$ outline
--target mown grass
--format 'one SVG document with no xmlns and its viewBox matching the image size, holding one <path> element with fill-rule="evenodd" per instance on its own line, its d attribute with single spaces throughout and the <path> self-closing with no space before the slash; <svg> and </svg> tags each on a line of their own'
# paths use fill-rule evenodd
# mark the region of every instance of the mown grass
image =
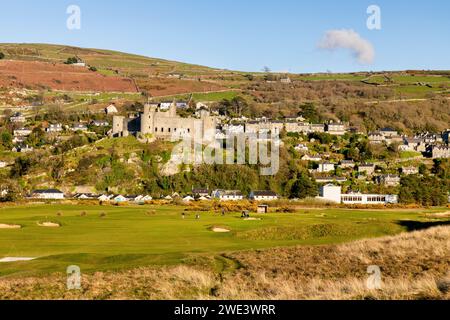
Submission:
<svg viewBox="0 0 450 320">
<path fill-rule="evenodd" d="M 145 299 L 223 299 L 262 299 L 266 300 L 321 299 L 450 299 L 449 253 L 450 245 L 450 227 L 441 226 L 435 228 L 378 239 L 358 241 L 346 244 L 317 246 L 302 246 L 261 250 L 254 250 L 218 255 L 213 257 L 193 260 L 179 266 L 146 267 L 117 271 L 99 272 L 92 274 L 82 271 L 81 290 L 67 290 L 66 284 L 67 276 L 62 272 L 32 277 L 14 276 L 0 279 L 0 299 Z M 375 290 L 368 287 L 369 274 L 367 270 L 370 265 L 377 265 L 381 271 L 379 288 Z"/>
<path fill-rule="evenodd" d="M 254 215 L 262 220 L 248 221 L 242 220 L 239 213 L 223 216 L 210 212 L 202 212 L 199 220 L 195 219 L 196 212 L 188 212 L 186 218 L 182 219 L 183 207 L 167 206 L 147 206 L 125 207 L 69 205 L 50 205 L 13 206 L 0 209 L 0 223 L 20 225 L 24 228 L 17 230 L 0 229 L 0 257 L 39 257 L 39 259 L 28 262 L 4 263 L 0 264 L 0 275 L 44 273 L 62 271 L 69 265 L 74 264 L 79 265 L 86 271 L 125 269 L 147 265 L 168 265 L 180 263 L 195 256 L 212 255 L 234 251 L 303 245 L 334 244 L 365 238 L 370 238 L 396 234 L 408 229 L 398 221 L 404 220 L 419 221 L 427 218 L 421 215 L 422 211 L 413 210 L 399 211 L 353 210 L 335 209 L 305 210 L 292 214 L 280 214 Z M 56 221 L 61 224 L 61 228 L 46 228 L 38 226 L 39 221 Z M 217 225 L 228 228 L 231 233 L 213 233 L 210 228 Z"/>
</svg>

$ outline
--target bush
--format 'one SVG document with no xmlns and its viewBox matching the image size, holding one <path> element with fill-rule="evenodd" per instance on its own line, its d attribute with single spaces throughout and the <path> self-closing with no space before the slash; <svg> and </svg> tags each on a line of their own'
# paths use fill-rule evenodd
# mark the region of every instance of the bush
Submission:
<svg viewBox="0 0 450 320">
<path fill-rule="evenodd" d="M 5 56 L 3 52 L 0 52 L 0 60 L 5 58 Z"/>
</svg>

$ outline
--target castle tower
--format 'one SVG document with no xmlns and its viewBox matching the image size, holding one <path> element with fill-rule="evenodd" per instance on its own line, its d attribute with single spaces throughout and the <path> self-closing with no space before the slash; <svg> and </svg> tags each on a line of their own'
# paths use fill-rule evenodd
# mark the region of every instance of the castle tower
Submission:
<svg viewBox="0 0 450 320">
<path fill-rule="evenodd" d="M 177 107 L 175 99 L 170 107 L 169 112 L 169 117 L 171 117 L 175 118 L 177 115 Z"/>
<path fill-rule="evenodd" d="M 113 136 L 121 136 L 123 132 L 124 128 L 123 124 L 124 124 L 125 117 L 121 116 L 114 116 L 113 119 L 113 123 L 112 132 Z"/>
<path fill-rule="evenodd" d="M 142 135 L 153 134 L 154 130 L 154 124 L 156 109 L 156 107 L 152 105 L 148 104 L 147 103 L 144 107 L 144 111 L 142 115 L 141 116 L 141 130 L 140 130 Z"/>
</svg>

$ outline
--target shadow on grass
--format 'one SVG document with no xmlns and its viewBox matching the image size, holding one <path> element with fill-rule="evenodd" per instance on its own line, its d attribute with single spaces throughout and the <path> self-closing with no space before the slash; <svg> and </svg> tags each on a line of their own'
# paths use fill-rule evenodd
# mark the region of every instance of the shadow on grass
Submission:
<svg viewBox="0 0 450 320">
<path fill-rule="evenodd" d="M 396 223 L 401 226 L 406 228 L 408 232 L 424 230 L 435 227 L 442 226 L 449 226 L 450 224 L 450 220 L 448 221 L 436 221 L 430 222 L 416 221 L 412 221 L 407 220 L 403 221 L 399 221 Z"/>
</svg>

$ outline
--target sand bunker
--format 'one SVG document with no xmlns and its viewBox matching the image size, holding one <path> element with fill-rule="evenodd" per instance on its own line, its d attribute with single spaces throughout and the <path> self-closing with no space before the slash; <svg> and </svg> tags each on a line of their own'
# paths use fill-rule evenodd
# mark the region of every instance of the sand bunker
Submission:
<svg viewBox="0 0 450 320">
<path fill-rule="evenodd" d="M 16 262 L 25 261 L 30 261 L 35 259 L 37 258 L 23 257 L 6 257 L 1 259 L 0 258 L 0 263 Z"/>
<path fill-rule="evenodd" d="M 431 213 L 425 215 L 427 216 L 430 217 L 442 218 L 446 217 L 450 217 L 450 211 L 446 211 L 448 212 L 435 213 Z"/>
<path fill-rule="evenodd" d="M 38 226 L 45 227 L 56 228 L 60 227 L 60 224 L 51 222 L 41 222 L 43 223 L 38 223 Z"/>
<path fill-rule="evenodd" d="M 19 229 L 22 227 L 19 225 L 14 225 L 4 224 L 0 224 L 0 229 Z"/>
<path fill-rule="evenodd" d="M 218 233 L 226 233 L 230 232 L 230 230 L 223 228 L 216 227 L 212 228 L 212 231 Z"/>
</svg>

